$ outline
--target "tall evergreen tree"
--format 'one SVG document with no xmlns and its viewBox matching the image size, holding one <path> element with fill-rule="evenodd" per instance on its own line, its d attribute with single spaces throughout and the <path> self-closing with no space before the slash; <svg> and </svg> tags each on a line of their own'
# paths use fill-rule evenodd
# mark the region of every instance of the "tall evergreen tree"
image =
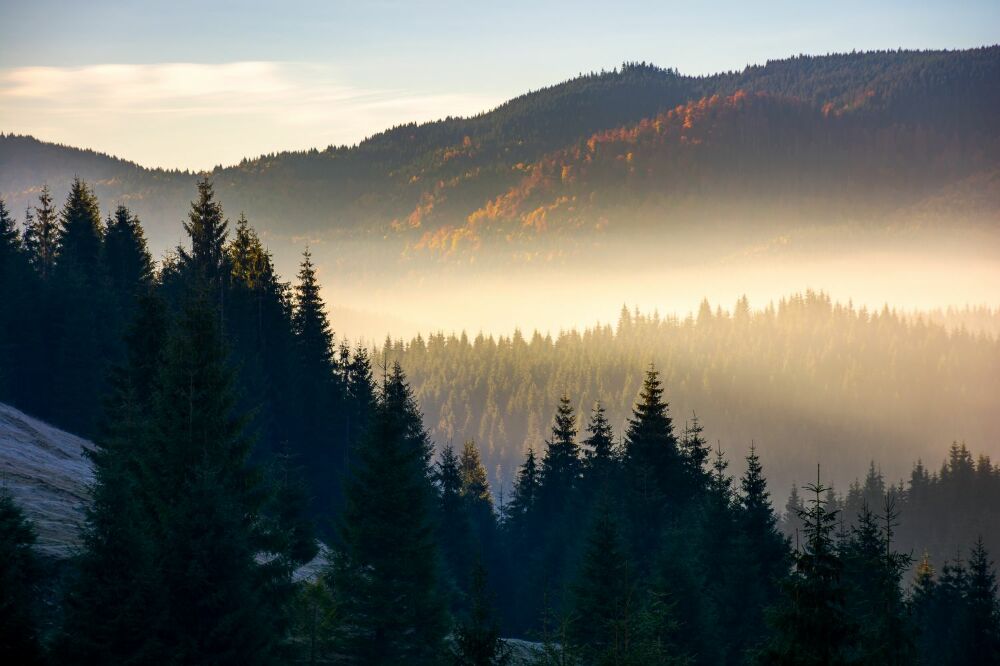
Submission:
<svg viewBox="0 0 1000 666">
<path fill-rule="evenodd" d="M 892 551 L 891 536 L 895 515 L 891 505 L 886 506 L 886 529 L 880 528 L 874 515 L 865 505 L 843 548 L 844 576 L 848 591 L 847 602 L 848 612 L 859 628 L 855 658 L 863 663 L 898 664 L 912 664 L 915 656 L 913 638 L 900 586 L 901 576 L 910 564 L 910 558 Z"/>
<path fill-rule="evenodd" d="M 982 664 L 1000 664 L 1000 601 L 996 573 L 980 535 L 969 557 L 966 601 L 970 627 L 969 655 Z"/>
<path fill-rule="evenodd" d="M 112 393 L 106 401 L 105 420 L 92 457 L 95 478 L 83 536 L 84 549 L 78 563 L 78 574 L 67 591 L 65 618 L 55 651 L 62 662 L 80 664 L 142 664 L 157 660 L 163 653 L 167 618 L 166 595 L 160 572 L 160 542 L 151 508 L 155 497 L 148 492 L 157 483 L 149 455 L 152 446 L 149 416 L 156 387 L 155 378 L 161 364 L 166 326 L 163 304 L 153 296 L 145 296 L 128 334 L 126 362 L 113 373 Z"/>
<path fill-rule="evenodd" d="M 629 643 L 636 638 L 636 622 L 639 610 L 639 604 L 628 557 L 609 507 L 605 504 L 599 512 L 588 534 L 581 567 L 573 588 L 571 639 L 587 664 L 621 664 L 630 647 Z"/>
<path fill-rule="evenodd" d="M 336 420 L 341 408 L 334 370 L 333 334 L 329 325 L 310 253 L 307 249 L 303 254 L 298 283 L 294 287 L 295 298 L 292 320 L 297 356 L 298 393 L 302 435 L 307 447 L 305 457 L 316 504 L 315 511 L 326 511 L 340 501 L 340 477 L 344 469 L 346 454 L 346 443 L 336 437 L 338 429 Z"/>
<path fill-rule="evenodd" d="M 155 512 L 161 582 L 165 588 L 168 618 L 164 640 L 180 663 L 257 664 L 272 661 L 279 639 L 268 617 L 264 592 L 274 586 L 254 557 L 262 548 L 259 518 L 263 492 L 257 471 L 246 462 L 252 442 L 244 430 L 245 419 L 236 413 L 232 373 L 224 359 L 217 313 L 204 295 L 193 295 L 184 308 L 169 340 L 154 402 L 150 469 L 155 473 L 152 506 Z"/>
<path fill-rule="evenodd" d="M 221 204 L 215 200 L 213 183 L 206 177 L 197 182 L 198 198 L 192 202 L 188 221 L 184 223 L 184 229 L 190 238 L 191 249 L 187 250 L 181 247 L 177 249 L 181 264 L 209 286 L 210 293 L 217 294 L 222 287 L 221 281 L 227 275 L 225 245 L 228 233 L 228 222 L 224 217 Z"/>
<path fill-rule="evenodd" d="M 546 449 L 541 466 L 541 480 L 540 493 L 548 511 L 566 502 L 578 487 L 582 469 L 579 446 L 576 440 L 577 431 L 575 413 L 568 397 L 564 394 L 560 399 L 555 416 L 550 439 L 546 441 Z"/>
<path fill-rule="evenodd" d="M 735 642 L 743 648 L 754 648 L 766 636 L 766 620 L 764 610 L 777 602 L 780 595 L 780 583 L 788 574 L 791 563 L 788 541 L 778 530 L 778 520 L 772 508 L 762 465 L 756 450 L 753 444 L 746 459 L 747 469 L 741 478 L 736 507 L 736 524 L 739 531 L 742 569 L 739 573 L 739 602 L 741 609 L 740 635 Z"/>
<path fill-rule="evenodd" d="M 134 312 L 135 301 L 139 294 L 151 286 L 154 275 L 154 266 L 140 221 L 126 206 L 120 204 L 107 219 L 104 234 L 104 256 L 111 287 L 116 296 L 125 321 L 129 322 Z"/>
<path fill-rule="evenodd" d="M 856 630 L 846 612 L 846 592 L 842 579 L 843 566 L 835 547 L 833 535 L 837 520 L 837 510 L 828 510 L 825 496 L 828 489 L 818 481 L 806 487 L 812 496 L 808 508 L 802 513 L 805 529 L 803 548 L 795 554 L 795 570 L 785 583 L 784 598 L 773 610 L 771 618 L 773 634 L 759 655 L 762 663 L 781 665 L 815 665 L 830 666 L 849 663 Z"/>
<path fill-rule="evenodd" d="M 0 661 L 6 664 L 17 664 L 27 666 L 43 663 L 37 623 L 37 592 L 34 587 L 39 575 L 39 563 L 32 549 L 36 539 L 34 528 L 14 501 L 6 488 L 0 488 Z"/>
<path fill-rule="evenodd" d="M 437 579 L 438 556 L 431 517 L 431 484 L 428 472 L 430 443 L 403 372 L 397 363 L 385 377 L 364 442 L 358 449 L 349 483 L 341 537 L 342 547 L 331 572 L 344 614 L 340 635 L 341 651 L 352 663 L 434 663 L 441 659 L 446 621 Z"/>
<path fill-rule="evenodd" d="M 86 284 L 95 288 L 103 277 L 102 251 L 103 231 L 98 201 L 91 188 L 79 178 L 75 178 L 61 213 L 61 225 L 58 242 L 57 260 L 61 270 L 72 270 L 78 272 Z"/>
<path fill-rule="evenodd" d="M 663 388 L 655 367 L 649 367 L 638 400 L 634 407 L 625 432 L 624 473 L 628 481 L 627 498 L 630 544 L 634 555 L 640 563 L 647 563 L 662 529 L 665 506 L 670 499 L 679 499 L 681 487 L 684 483 L 683 466 L 667 405 L 663 398 Z"/>
<path fill-rule="evenodd" d="M 43 280 L 51 276 L 56 260 L 59 233 L 57 216 L 49 188 L 45 185 L 39 195 L 39 204 L 26 214 L 23 239 L 24 246 L 35 269 Z"/>
<path fill-rule="evenodd" d="M 593 410 L 587 428 L 588 437 L 584 441 L 584 485 L 590 495 L 594 495 L 611 482 L 618 460 L 615 448 L 613 431 L 602 404 L 598 401 Z"/>
<path fill-rule="evenodd" d="M 463 573 L 467 567 L 472 555 L 472 528 L 463 492 L 463 482 L 459 459 L 450 444 L 443 448 L 435 467 L 435 480 L 438 495 L 437 522 L 438 539 L 444 564 L 449 576 L 444 582 L 454 587 L 449 590 L 452 608 L 457 610 L 462 604 L 460 592 Z"/>
<path fill-rule="evenodd" d="M 499 626 L 494 614 L 487 582 L 487 570 L 478 559 L 473 568 L 470 586 L 471 607 L 464 620 L 455 629 L 454 666 L 504 666 L 512 662 L 510 650 L 501 639 Z"/>
</svg>

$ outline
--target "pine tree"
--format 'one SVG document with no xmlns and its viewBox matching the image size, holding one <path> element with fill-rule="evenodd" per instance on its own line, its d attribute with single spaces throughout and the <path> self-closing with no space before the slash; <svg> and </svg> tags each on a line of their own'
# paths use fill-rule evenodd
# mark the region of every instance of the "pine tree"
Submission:
<svg viewBox="0 0 1000 666">
<path fill-rule="evenodd" d="M 624 472 L 629 482 L 627 497 L 628 515 L 632 552 L 639 562 L 648 561 L 662 528 L 665 508 L 669 500 L 679 499 L 680 489 L 685 483 L 683 467 L 667 404 L 663 399 L 663 390 L 658 373 L 653 366 L 646 373 L 642 389 L 627 426 L 625 435 Z"/>
<path fill-rule="evenodd" d="M 472 554 L 472 528 L 463 492 L 463 482 L 459 459 L 450 444 L 443 448 L 435 468 L 435 481 L 438 493 L 437 522 L 438 539 L 445 566 L 450 575 L 445 581 L 454 584 L 457 589 L 449 590 L 453 610 L 462 606 L 459 589 Z"/>
<path fill-rule="evenodd" d="M 753 444 L 746 459 L 747 469 L 741 478 L 736 507 L 736 522 L 740 535 L 740 543 L 743 554 L 743 569 L 739 574 L 741 578 L 740 603 L 742 610 L 741 625 L 742 633 L 736 643 L 746 648 L 755 646 L 764 638 L 766 631 L 766 621 L 764 610 L 778 601 L 780 593 L 780 583 L 788 573 L 791 564 L 788 540 L 778 531 L 778 520 L 772 508 L 763 469 L 755 448 Z"/>
<path fill-rule="evenodd" d="M 191 245 L 190 251 L 181 247 L 177 249 L 181 265 L 210 289 L 210 293 L 217 294 L 222 287 L 221 281 L 228 272 L 226 265 L 228 259 L 225 252 L 225 245 L 228 232 L 228 222 L 224 218 L 221 204 L 215 200 L 213 184 L 206 176 L 197 183 L 198 197 L 192 202 L 188 221 L 184 223 L 184 230 L 188 234 Z"/>
<path fill-rule="evenodd" d="M 51 194 L 47 186 L 44 186 L 39 196 L 39 205 L 35 207 L 33 212 L 29 211 L 26 215 L 23 239 L 23 243 L 33 266 L 43 281 L 51 276 L 55 263 L 58 244 L 58 221 Z"/>
<path fill-rule="evenodd" d="M 1000 663 L 1000 599 L 998 599 L 998 585 L 995 571 L 980 535 L 971 553 L 968 566 L 968 580 L 966 596 L 970 629 L 969 653 L 978 663 L 987 664 Z"/>
<path fill-rule="evenodd" d="M 692 492 L 707 481 L 707 474 L 706 467 L 711 454 L 711 450 L 703 434 L 703 428 L 696 414 L 692 414 L 692 420 L 686 424 L 680 443 L 680 451 L 684 462 L 687 468 L 687 474 L 693 485 Z"/>
<path fill-rule="evenodd" d="M 52 400 L 57 410 L 52 416 L 56 423 L 73 432 L 88 436 L 94 436 L 100 420 L 101 398 L 106 389 L 104 381 L 109 363 L 120 351 L 118 343 L 122 327 L 116 316 L 114 303 L 107 289 L 107 277 L 103 256 L 103 231 L 98 203 L 91 189 L 81 179 L 75 179 L 60 215 L 61 221 L 53 279 L 53 303 L 57 317 L 48 333 L 52 336 L 55 372 Z"/>
<path fill-rule="evenodd" d="M 140 221 L 123 205 L 119 205 L 107 220 L 104 233 L 104 257 L 111 286 L 117 297 L 119 308 L 123 311 L 124 321 L 129 322 L 134 311 L 135 301 L 139 294 L 151 286 L 154 274 L 153 260 L 150 254 Z"/>
<path fill-rule="evenodd" d="M 92 288 L 97 286 L 103 276 L 102 254 L 103 232 L 99 207 L 96 197 L 88 185 L 79 178 L 75 177 L 61 214 L 61 227 L 58 240 L 57 260 L 61 271 L 71 270 L 79 273 L 86 284 Z"/>
<path fill-rule="evenodd" d="M 479 451 L 474 442 L 468 441 L 464 445 L 459 464 L 461 479 L 461 491 L 464 504 L 473 528 L 473 535 L 483 557 L 495 551 L 495 539 L 496 521 L 487 473 L 480 456 Z"/>
<path fill-rule="evenodd" d="M 588 437 L 584 441 L 584 485 L 590 494 L 594 495 L 609 483 L 613 476 L 617 461 L 612 428 L 606 416 L 605 409 L 599 401 L 593 409 L 590 420 L 587 426 Z"/>
<path fill-rule="evenodd" d="M 150 468 L 155 474 L 155 484 L 149 484 L 155 513 L 161 582 L 166 590 L 167 618 L 164 642 L 181 663 L 256 664 L 272 661 L 280 639 L 267 616 L 270 607 L 263 595 L 276 584 L 254 559 L 263 544 L 259 519 L 264 493 L 258 472 L 246 462 L 253 443 L 244 430 L 245 418 L 236 413 L 232 371 L 225 364 L 217 313 L 208 300 L 196 292 L 185 305 L 169 339 L 154 401 Z"/>
<path fill-rule="evenodd" d="M 577 430 L 574 411 L 568 397 L 564 395 L 560 398 L 552 428 L 551 438 L 546 441 L 546 449 L 541 466 L 541 483 L 540 492 L 548 510 L 554 510 L 555 506 L 564 504 L 577 488 L 582 469 L 579 446 L 576 441 Z"/>
<path fill-rule="evenodd" d="M 349 483 L 341 537 L 342 546 L 331 573 L 342 605 L 344 622 L 340 629 L 340 650 L 354 663 L 433 663 L 440 659 L 445 628 L 444 611 L 437 583 L 438 557 L 431 517 L 432 492 L 428 466 L 430 446 L 411 392 L 398 363 L 385 377 L 364 442 L 358 449 Z"/>
<path fill-rule="evenodd" d="M 78 563 L 78 574 L 67 591 L 62 632 L 55 645 L 59 660 L 79 664 L 100 664 L 105 663 L 140 664 L 155 660 L 162 654 L 167 617 L 166 594 L 160 575 L 158 532 L 151 511 L 154 498 L 148 491 L 155 483 L 149 457 L 151 442 L 149 415 L 152 407 L 156 373 L 161 365 L 166 323 L 162 304 L 152 296 L 145 296 L 127 336 L 127 358 L 125 364 L 115 369 L 111 396 L 106 400 L 105 421 L 92 456 L 95 480 L 83 535 L 84 549 Z"/>
<path fill-rule="evenodd" d="M 795 571 L 786 582 L 784 598 L 773 610 L 771 618 L 773 635 L 760 654 L 761 663 L 781 665 L 818 665 L 829 666 L 848 663 L 857 630 L 846 613 L 846 591 L 841 579 L 843 567 L 832 539 L 837 520 L 837 511 L 827 509 L 826 488 L 818 480 L 805 488 L 813 495 L 809 508 L 802 512 L 805 533 L 803 547 L 795 556 Z"/>
<path fill-rule="evenodd" d="M 455 631 L 454 662 L 455 666 L 504 666 L 511 663 L 510 650 L 501 639 L 499 626 L 494 614 L 487 582 L 487 571 L 481 562 L 477 561 L 473 568 L 469 589 L 472 604 L 464 622 L 458 625 Z"/>
<path fill-rule="evenodd" d="M 334 372 L 333 337 L 326 315 L 310 253 L 307 249 L 303 254 L 298 283 L 294 287 L 295 298 L 292 319 L 296 350 L 301 436 L 307 447 L 305 458 L 311 486 L 314 490 L 315 512 L 322 513 L 337 505 L 340 497 L 340 483 L 345 461 L 347 444 L 336 437 L 339 430 L 336 419 L 342 410 L 339 399 L 339 390 Z"/>
<path fill-rule="evenodd" d="M 0 488 L 0 661 L 6 664 L 17 664 L 26 666 L 43 663 L 37 625 L 37 592 L 34 588 L 40 573 L 40 566 L 32 549 L 36 536 L 32 523 L 26 519 L 6 488 Z"/>
<path fill-rule="evenodd" d="M 34 277 L 14 219 L 9 212 L 4 201 L 0 198 L 0 305 L 0 377 L 0 401 L 23 403 L 23 390 L 26 374 L 30 373 L 24 351 L 33 327 L 30 314 L 37 306 L 32 296 L 36 287 Z M 22 396 L 22 400 L 15 400 L 18 395 Z"/>
<path fill-rule="evenodd" d="M 638 615 L 638 602 L 629 562 L 610 508 L 605 504 L 599 511 L 587 537 L 582 563 L 573 588 L 570 638 L 585 662 L 589 664 L 613 664 L 622 662 L 630 647 L 630 642 L 637 639 L 635 625 Z"/>
<path fill-rule="evenodd" d="M 523 541 L 530 520 L 534 513 L 538 497 L 540 484 L 540 474 L 536 455 L 533 449 L 529 448 L 525 456 L 525 460 L 519 468 L 513 489 L 513 496 L 507 509 L 508 521 L 508 529 L 513 533 L 511 537 L 518 541 Z"/>
<path fill-rule="evenodd" d="M 911 664 L 914 659 L 914 645 L 900 586 L 901 576 L 910 564 L 910 558 L 892 551 L 891 538 L 896 513 L 891 502 L 886 504 L 886 526 L 884 530 L 878 525 L 876 518 L 866 504 L 841 551 L 844 564 L 844 578 L 848 591 L 848 613 L 859 625 L 857 658 L 864 663 L 897 664 Z"/>
</svg>

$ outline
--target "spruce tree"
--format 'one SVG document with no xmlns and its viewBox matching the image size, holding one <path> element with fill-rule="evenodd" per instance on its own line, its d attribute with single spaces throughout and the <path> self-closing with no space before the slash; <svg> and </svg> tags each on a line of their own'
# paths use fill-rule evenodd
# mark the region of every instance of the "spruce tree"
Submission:
<svg viewBox="0 0 1000 666">
<path fill-rule="evenodd" d="M 631 547 L 634 555 L 640 563 L 648 563 L 662 529 L 665 508 L 669 500 L 679 499 L 684 481 L 683 465 L 667 404 L 663 399 L 663 390 L 658 373 L 653 366 L 647 372 L 638 400 L 635 404 L 625 432 L 624 473 L 628 481 L 626 496 Z"/>
<path fill-rule="evenodd" d="M 635 625 L 638 615 L 638 595 L 630 568 L 630 564 L 609 506 L 605 504 L 599 511 L 587 537 L 582 563 L 572 593 L 572 619 L 570 637 L 578 652 L 588 664 L 619 664 L 630 648 L 630 641 L 637 638 Z"/>
<path fill-rule="evenodd" d="M 454 635 L 455 644 L 453 650 L 454 662 L 455 666 L 504 666 L 511 663 L 510 650 L 501 639 L 499 626 L 495 616 L 487 583 L 487 571 L 482 562 L 477 560 L 472 571 L 471 581 L 469 585 L 471 605 L 464 621 L 457 626 Z"/>
<path fill-rule="evenodd" d="M 446 617 L 438 587 L 438 555 L 431 516 L 432 489 L 428 471 L 430 444 L 403 371 L 395 364 L 390 375 L 386 373 L 363 443 L 358 447 L 347 489 L 347 500 L 341 532 L 341 548 L 335 560 L 332 575 L 344 618 L 339 635 L 340 650 L 351 663 L 375 664 L 402 663 L 416 664 L 435 663 L 441 659 Z"/>
<path fill-rule="evenodd" d="M 915 655 L 913 638 L 900 586 L 901 576 L 910 564 L 910 558 L 892 551 L 891 536 L 895 515 L 891 504 L 886 505 L 886 529 L 881 528 L 874 514 L 864 505 L 856 523 L 842 549 L 842 558 L 844 562 L 844 579 L 848 590 L 847 603 L 848 612 L 859 628 L 855 658 L 864 663 L 897 664 L 912 664 Z"/>
<path fill-rule="evenodd" d="M 151 286 L 154 275 L 154 266 L 140 221 L 125 205 L 119 205 L 107 219 L 104 234 L 104 258 L 111 287 L 116 295 L 125 322 L 129 322 L 134 312 L 135 301 L 139 294 Z"/>
<path fill-rule="evenodd" d="M 613 430 L 606 416 L 606 410 L 599 401 L 593 409 L 587 428 L 588 437 L 584 441 L 584 466 L 583 471 L 584 479 L 583 484 L 587 491 L 592 497 L 612 481 L 617 463 L 617 453 L 615 449 Z"/>
<path fill-rule="evenodd" d="M 449 590 L 453 611 L 462 606 L 460 590 L 464 590 L 464 574 L 472 555 L 472 528 L 469 514 L 463 492 L 463 482 L 459 459 L 451 445 L 447 445 L 443 449 L 435 466 L 435 481 L 437 488 L 437 528 L 442 557 L 449 576 L 445 582 L 456 588 Z"/>
<path fill-rule="evenodd" d="M 28 340 L 33 334 L 33 323 L 31 313 L 37 306 L 33 297 L 36 286 L 31 268 L 14 220 L 2 199 L 0 199 L 0 401 L 23 403 L 23 388 L 30 370 L 29 362 L 24 353 Z"/>
<path fill-rule="evenodd" d="M 523 542 L 524 538 L 529 530 L 529 525 L 534 514 L 538 498 L 540 483 L 540 474 L 536 455 L 533 449 L 529 448 L 519 469 L 513 486 L 513 495 L 507 510 L 508 530 L 515 542 Z"/>
<path fill-rule="evenodd" d="M 96 197 L 90 187 L 79 178 L 75 178 L 61 213 L 61 225 L 58 242 L 57 259 L 61 270 L 72 270 L 79 273 L 87 285 L 94 289 L 103 277 L 102 253 L 103 231 L 99 207 Z"/>
<path fill-rule="evenodd" d="M 771 638 L 759 654 L 761 663 L 798 666 L 815 665 L 830 666 L 849 663 L 857 629 L 846 612 L 846 592 L 842 579 L 843 565 L 834 545 L 833 534 L 837 520 L 837 511 L 827 509 L 826 488 L 818 480 L 806 487 L 812 496 L 808 508 L 802 512 L 805 533 L 802 549 L 795 554 L 795 570 L 785 583 L 784 597 L 773 610 L 770 619 L 773 631 Z"/>
<path fill-rule="evenodd" d="M 280 638 L 267 615 L 269 606 L 263 594 L 276 583 L 254 558 L 262 549 L 259 516 L 264 493 L 258 472 L 246 462 L 253 442 L 244 430 L 245 418 L 236 412 L 232 373 L 225 360 L 216 310 L 203 294 L 193 294 L 183 308 L 169 338 L 152 411 L 151 464 L 156 483 L 148 484 L 155 514 L 161 582 L 166 590 L 167 618 L 164 642 L 181 663 L 256 664 L 272 661 Z"/>
<path fill-rule="evenodd" d="M 162 556 L 160 538 L 152 508 L 155 497 L 149 491 L 157 482 L 150 455 L 152 449 L 150 416 L 156 384 L 155 378 L 161 364 L 166 321 L 162 304 L 153 296 L 145 296 L 127 336 L 127 359 L 113 374 L 112 393 L 106 401 L 104 424 L 91 457 L 95 476 L 83 534 L 83 551 L 77 564 L 78 573 L 67 590 L 63 628 L 56 644 L 56 653 L 61 661 L 79 664 L 142 664 L 157 660 L 163 652 L 167 618 L 166 593 L 161 577 L 160 560 Z"/>
<path fill-rule="evenodd" d="M 968 611 L 970 640 L 969 645 L 969 655 L 983 664 L 993 664 L 1000 663 L 1000 603 L 996 573 L 984 545 L 981 535 L 971 552 L 968 565 L 968 579 L 966 595 L 966 604 Z"/>
<path fill-rule="evenodd" d="M 0 488 L 0 662 L 27 666 L 43 663 L 37 624 L 38 616 L 36 583 L 40 575 L 40 565 L 32 549 L 36 539 L 34 528 L 14 501 L 6 488 Z"/>
<path fill-rule="evenodd" d="M 185 269 L 205 282 L 212 294 L 219 294 L 222 280 L 228 271 L 225 265 L 228 259 L 225 252 L 225 245 L 228 232 L 228 222 L 224 217 L 221 204 L 215 200 L 213 183 L 206 177 L 197 182 L 198 196 L 192 203 L 184 229 L 190 239 L 191 249 L 177 248 L 181 264 Z"/>
<path fill-rule="evenodd" d="M 101 398 L 106 389 L 104 382 L 109 362 L 119 353 L 118 342 L 123 329 L 116 316 L 114 302 L 107 288 L 107 278 L 103 255 L 103 231 L 98 203 L 92 190 L 77 177 L 73 183 L 60 215 L 61 223 L 53 277 L 56 288 L 52 293 L 57 316 L 52 330 L 55 370 L 53 403 L 58 406 L 53 418 L 62 427 L 84 436 L 94 436 L 100 420 Z"/>
<path fill-rule="evenodd" d="M 146 492 L 154 482 L 149 455 L 151 448 L 149 413 L 152 406 L 155 374 L 161 362 L 166 324 L 162 304 L 152 296 L 146 296 L 128 333 L 126 362 L 113 372 L 112 393 L 106 400 L 105 421 L 91 457 L 94 467 L 94 482 L 83 535 L 84 549 L 78 561 L 78 573 L 67 593 L 65 619 L 55 650 L 60 661 L 77 664 L 101 664 L 110 661 L 122 664 L 142 664 L 156 659 L 163 651 L 164 624 L 167 620 L 166 593 L 160 578 L 158 532 L 149 511 L 153 498 Z"/>
<path fill-rule="evenodd" d="M 23 243 L 33 266 L 41 278 L 46 281 L 51 275 L 55 264 L 58 244 L 58 220 L 50 191 L 46 184 L 39 195 L 39 205 L 28 211 L 26 215 L 23 239 Z"/>
<path fill-rule="evenodd" d="M 736 507 L 736 522 L 743 554 L 743 569 L 740 573 L 740 604 L 742 611 L 740 626 L 742 635 L 737 638 L 737 643 L 745 648 L 755 647 L 766 635 L 765 609 L 776 603 L 780 595 L 780 583 L 788 573 L 791 563 L 788 541 L 778 530 L 778 519 L 773 510 L 762 465 L 753 444 L 750 451 L 746 459 L 747 469 L 741 478 Z"/>
<path fill-rule="evenodd" d="M 541 482 L 540 493 L 548 511 L 554 511 L 557 507 L 565 504 L 578 486 L 582 470 L 579 445 L 576 441 L 577 432 L 575 414 L 568 397 L 564 394 L 560 399 L 552 427 L 551 438 L 546 441 L 546 449 L 541 466 Z"/>
<path fill-rule="evenodd" d="M 330 329 L 310 253 L 307 249 L 303 254 L 298 282 L 295 286 L 292 325 L 295 337 L 301 436 L 306 444 L 305 460 L 314 496 L 316 513 L 325 512 L 338 503 L 340 496 L 340 481 L 346 457 L 346 444 L 336 437 L 337 429 L 336 417 L 341 409 L 338 399 L 338 388 L 334 374 L 333 335 Z"/>
</svg>

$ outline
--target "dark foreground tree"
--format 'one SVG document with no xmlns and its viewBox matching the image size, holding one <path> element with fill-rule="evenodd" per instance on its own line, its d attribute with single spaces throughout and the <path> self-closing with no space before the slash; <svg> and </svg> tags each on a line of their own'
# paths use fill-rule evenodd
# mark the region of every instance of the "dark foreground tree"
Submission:
<svg viewBox="0 0 1000 666">
<path fill-rule="evenodd" d="M 478 559 L 473 567 L 469 591 L 471 606 L 464 621 L 459 624 L 455 631 L 454 660 L 455 666 L 504 666 L 510 663 L 511 657 L 509 649 L 501 639 L 499 625 L 495 617 L 487 582 L 487 570 Z"/>
<path fill-rule="evenodd" d="M 771 617 L 772 636 L 759 655 L 760 663 L 786 666 L 831 666 L 849 663 L 856 629 L 846 611 L 846 592 L 842 579 L 842 565 L 832 537 L 837 519 L 837 510 L 828 510 L 825 496 L 828 489 L 818 481 L 806 487 L 812 497 L 807 508 L 802 514 L 805 533 L 804 546 L 795 556 L 795 570 L 785 583 L 784 597 L 773 610 Z"/>
<path fill-rule="evenodd" d="M 36 538 L 33 526 L 27 520 L 6 489 L 0 489 L 0 662 L 7 664 L 22 664 L 26 666 L 42 662 L 37 628 L 36 603 L 37 596 L 34 584 L 38 577 L 38 563 L 32 548 Z"/>
<path fill-rule="evenodd" d="M 341 534 L 341 546 L 331 570 L 334 588 L 342 611 L 343 622 L 339 628 L 339 649 L 352 664 L 429 664 L 441 660 L 446 627 L 444 607 L 438 586 L 438 552 L 431 516 L 432 489 L 429 471 L 429 442 L 420 421 L 420 415 L 398 363 L 385 378 L 364 441 L 358 448 L 347 490 L 347 499 Z"/>
</svg>

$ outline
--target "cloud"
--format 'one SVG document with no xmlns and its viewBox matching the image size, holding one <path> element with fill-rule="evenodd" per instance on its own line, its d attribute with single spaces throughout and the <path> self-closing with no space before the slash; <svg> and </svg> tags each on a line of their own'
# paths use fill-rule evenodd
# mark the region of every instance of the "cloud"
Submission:
<svg viewBox="0 0 1000 666">
<path fill-rule="evenodd" d="M 353 143 L 394 124 L 476 113 L 497 104 L 500 96 L 445 94 L 423 91 L 368 88 L 347 83 L 335 68 L 316 64 L 249 61 L 217 64 L 187 63 L 89 65 L 81 67 L 24 67 L 0 69 L 0 130 L 35 134 L 41 138 L 107 151 L 148 165 L 199 168 L 238 161 L 242 157 L 291 148 L 323 147 L 331 143 Z"/>
</svg>

